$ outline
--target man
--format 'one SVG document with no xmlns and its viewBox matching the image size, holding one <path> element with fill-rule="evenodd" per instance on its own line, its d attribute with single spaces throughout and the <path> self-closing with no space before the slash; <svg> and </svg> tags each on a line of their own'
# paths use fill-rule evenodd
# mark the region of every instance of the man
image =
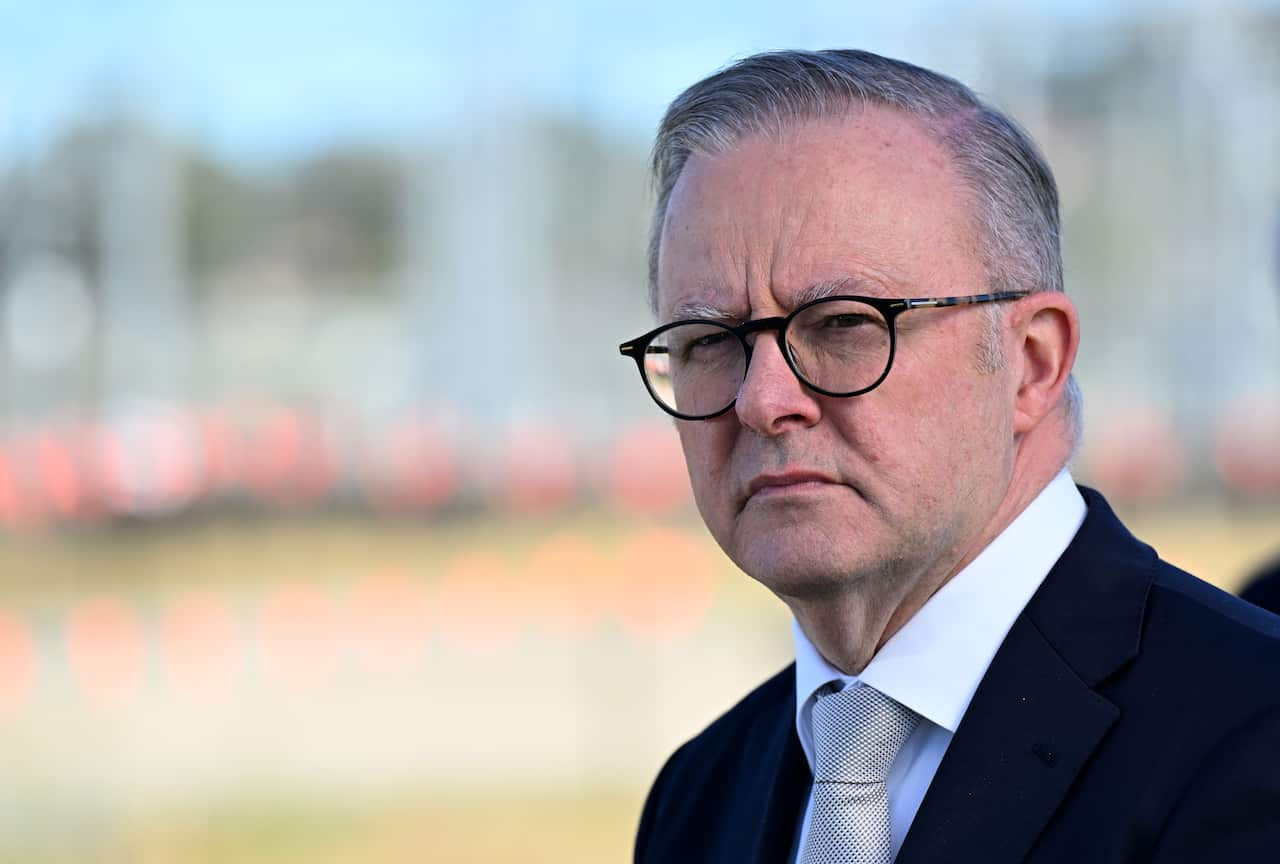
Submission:
<svg viewBox="0 0 1280 864">
<path fill-rule="evenodd" d="M 635 859 L 642 862 L 1085 861 L 1275 861 L 1280 851 L 1280 621 L 1171 567 L 1126 532 L 1099 494 L 1075 487 L 1065 469 L 1079 434 L 1079 397 L 1070 375 L 1080 336 L 1076 310 L 1062 291 L 1056 188 L 1040 152 L 1018 127 L 950 78 L 861 51 L 771 53 L 746 59 L 690 88 L 670 106 L 653 155 L 658 197 L 651 247 L 651 285 L 660 327 L 621 346 L 637 362 L 649 393 L 676 421 L 700 513 L 725 552 L 793 612 L 797 660 L 672 755 L 656 781 L 642 815 Z"/>
<path fill-rule="evenodd" d="M 1252 576 L 1240 594 L 1241 598 L 1270 611 L 1280 614 L 1280 557 L 1261 568 L 1257 573 Z"/>
</svg>

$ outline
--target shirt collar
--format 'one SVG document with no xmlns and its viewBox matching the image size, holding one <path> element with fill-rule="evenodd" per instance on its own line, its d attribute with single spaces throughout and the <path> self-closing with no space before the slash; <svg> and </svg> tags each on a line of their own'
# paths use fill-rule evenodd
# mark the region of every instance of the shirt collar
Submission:
<svg viewBox="0 0 1280 864">
<path fill-rule="evenodd" d="M 824 659 L 794 620 L 792 626 L 796 652 L 797 732 L 812 766 L 811 708 L 815 692 L 830 681 L 867 683 L 954 734 L 978 684 L 1015 620 L 1073 538 L 1085 516 L 1086 506 L 1067 470 L 1063 469 L 1013 521 L 967 566 L 941 587 L 913 617 L 881 647 L 859 676 L 845 675 Z"/>
</svg>

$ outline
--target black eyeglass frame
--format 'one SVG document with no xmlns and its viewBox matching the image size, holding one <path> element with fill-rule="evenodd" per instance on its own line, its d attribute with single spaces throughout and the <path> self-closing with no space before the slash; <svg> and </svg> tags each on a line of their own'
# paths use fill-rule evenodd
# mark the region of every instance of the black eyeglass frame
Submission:
<svg viewBox="0 0 1280 864">
<path fill-rule="evenodd" d="M 888 377 L 896 352 L 896 318 L 904 312 L 919 308 L 940 308 L 1021 299 L 1032 293 L 1024 290 L 949 297 L 919 298 L 884 298 L 855 295 L 838 295 L 823 297 L 805 303 L 785 315 L 750 320 L 735 326 L 711 319 L 694 318 L 677 320 L 660 326 L 619 346 L 620 354 L 631 358 L 635 361 L 646 390 L 657 405 L 668 414 L 682 420 L 708 420 L 721 416 L 733 408 L 736 397 L 720 410 L 706 415 L 687 415 L 666 405 L 655 393 L 644 368 L 644 358 L 653 340 L 663 333 L 678 326 L 694 323 L 712 325 L 734 333 L 745 351 L 744 379 L 751 360 L 753 347 L 746 337 L 752 334 L 768 330 L 777 330 L 779 347 L 788 366 L 802 384 L 815 392 L 829 397 L 844 398 L 865 394 L 879 386 Z M 847 392 L 830 391 L 812 384 L 799 370 L 785 339 L 787 328 L 799 314 L 816 305 L 834 301 L 856 301 L 873 307 L 884 317 L 889 333 L 889 354 L 884 370 L 876 380 L 868 386 Z M 665 348 L 657 353 L 667 353 Z"/>
</svg>

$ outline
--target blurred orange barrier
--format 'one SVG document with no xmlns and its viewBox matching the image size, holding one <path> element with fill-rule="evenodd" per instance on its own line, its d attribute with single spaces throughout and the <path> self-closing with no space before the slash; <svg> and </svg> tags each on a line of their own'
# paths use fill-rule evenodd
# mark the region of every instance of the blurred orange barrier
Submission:
<svg viewBox="0 0 1280 864">
<path fill-rule="evenodd" d="M 692 501 L 692 495 L 683 454 L 676 431 L 670 423 L 651 422 L 636 425 L 622 432 L 613 446 L 608 467 L 608 497 L 613 505 L 624 512 L 654 514 L 667 513 L 686 506 Z"/>
<path fill-rule="evenodd" d="M 1092 433 L 1092 439 L 1086 450 L 1086 463 L 1099 486 L 1120 500 L 1152 502 L 1168 498 L 1181 485 L 1186 469 L 1186 455 L 1169 418 L 1156 410 L 1147 408 L 1134 408 L 1113 415 L 1106 425 Z"/>
<path fill-rule="evenodd" d="M 87 473 L 71 436 L 47 430 L 36 435 L 34 443 L 34 459 L 36 475 L 44 497 L 58 517 L 65 519 L 73 519 L 86 514 L 90 505 L 90 493 Z"/>
<path fill-rule="evenodd" d="M 547 538 L 534 549 L 524 573 L 532 611 L 535 622 L 549 633 L 572 640 L 584 639 L 598 628 L 611 605 L 617 602 L 617 567 L 582 536 L 564 533 Z"/>
<path fill-rule="evenodd" d="M 391 510 L 434 510 L 458 493 L 459 473 L 454 452 L 447 438 L 428 421 L 414 419 L 397 423 L 381 439 L 368 456 L 368 496 L 375 506 Z"/>
<path fill-rule="evenodd" d="M 674 530 L 654 528 L 631 535 L 619 549 L 615 565 L 620 573 L 616 611 L 623 628 L 634 636 L 654 642 L 675 641 L 690 636 L 704 624 L 713 605 L 717 579 L 715 560 L 702 541 L 689 534 Z"/>
<path fill-rule="evenodd" d="M 100 707 L 117 708 L 134 699 L 140 693 L 146 670 L 146 649 L 141 626 L 135 613 L 119 598 L 101 595 L 80 601 L 69 612 L 66 627 L 66 651 L 72 678 L 87 701 Z"/>
<path fill-rule="evenodd" d="M 13 529 L 20 531 L 42 529 L 56 517 L 42 480 L 39 442 L 42 435 L 38 432 L 27 431 L 13 436 L 0 446 L 0 517 Z"/>
<path fill-rule="evenodd" d="M 0 712 L 11 713 L 22 708 L 31 695 L 36 678 L 37 666 L 37 656 L 34 641 L 23 619 L 11 612 L 0 609 Z"/>
<path fill-rule="evenodd" d="M 193 701 L 216 703 L 224 702 L 236 688 L 243 666 L 243 632 L 235 615 L 224 599 L 209 591 L 194 590 L 183 593 L 172 599 L 163 613 L 159 631 L 160 656 L 170 685 L 176 693 Z"/>
<path fill-rule="evenodd" d="M 0 446 L 0 522 L 12 530 L 20 530 L 30 526 L 33 521 L 32 503 L 28 492 L 24 487 L 17 461 L 14 457 L 15 449 L 8 441 Z"/>
<path fill-rule="evenodd" d="M 438 584 L 436 599 L 438 629 L 449 646 L 483 654 L 499 653 L 515 645 L 528 619 L 527 587 L 514 579 L 509 567 L 498 557 L 482 552 L 461 554 L 450 563 Z"/>
<path fill-rule="evenodd" d="M 1220 478 L 1230 490 L 1246 497 L 1258 499 L 1273 498 L 1280 499 L 1280 397 L 1257 396 L 1235 402 L 1224 411 L 1216 425 L 1214 437 L 1214 459 Z"/>
<path fill-rule="evenodd" d="M 348 629 L 354 660 L 363 671 L 392 675 L 405 673 L 424 655 L 430 632 L 431 611 L 425 586 L 404 571 L 391 569 L 371 574 L 355 585 L 347 602 Z"/>
<path fill-rule="evenodd" d="M 567 505 L 575 495 L 578 478 L 573 455 L 564 431 L 548 424 L 528 423 L 513 427 L 504 442 L 499 459 L 499 505 L 518 513 L 544 513 L 556 511 Z"/>
<path fill-rule="evenodd" d="M 336 671 L 339 655 L 339 622 L 332 599 L 323 589 L 309 584 L 295 583 L 273 588 L 262 600 L 258 613 L 258 644 L 266 676 L 270 682 L 279 684 L 294 694 L 311 693 L 328 682 Z"/>
<path fill-rule="evenodd" d="M 96 437 L 96 469 L 99 487 L 107 505 L 115 512 L 149 514 L 175 512 L 189 505 L 201 491 L 203 481 L 201 464 L 191 419 L 176 406 L 159 406 L 123 416 L 119 420 L 99 427 Z"/>
<path fill-rule="evenodd" d="M 204 412 L 198 421 L 200 442 L 205 467 L 203 495 L 222 493 L 235 488 L 242 479 L 245 446 L 241 430 L 230 417 L 218 410 Z"/>
<path fill-rule="evenodd" d="M 306 506 L 324 499 L 334 488 L 338 479 L 338 458 L 327 431 L 319 420 L 291 410 L 281 408 L 272 411 L 251 428 L 244 453 L 244 480 L 250 491 L 265 503 L 280 507 Z"/>
</svg>

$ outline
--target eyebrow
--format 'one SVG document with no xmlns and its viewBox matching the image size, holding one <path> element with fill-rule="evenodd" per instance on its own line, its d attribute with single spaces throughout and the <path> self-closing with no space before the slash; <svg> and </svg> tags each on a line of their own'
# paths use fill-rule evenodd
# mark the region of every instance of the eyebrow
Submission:
<svg viewBox="0 0 1280 864">
<path fill-rule="evenodd" d="M 867 281 L 857 276 L 846 276 L 834 279 L 820 281 L 809 286 L 797 294 L 793 309 L 810 302 L 839 294 L 865 294 Z"/>
<path fill-rule="evenodd" d="M 739 321 L 740 317 L 719 307 L 700 301 L 687 301 L 679 304 L 672 309 L 672 321 L 691 318 L 708 319 L 722 321 Z"/>
<path fill-rule="evenodd" d="M 810 302 L 839 294 L 864 293 L 868 281 L 856 276 L 846 276 L 814 283 L 797 293 L 792 308 L 796 308 Z M 686 301 L 675 306 L 672 311 L 672 321 L 694 318 L 730 322 L 738 322 L 743 320 L 741 316 L 704 301 Z"/>
</svg>

